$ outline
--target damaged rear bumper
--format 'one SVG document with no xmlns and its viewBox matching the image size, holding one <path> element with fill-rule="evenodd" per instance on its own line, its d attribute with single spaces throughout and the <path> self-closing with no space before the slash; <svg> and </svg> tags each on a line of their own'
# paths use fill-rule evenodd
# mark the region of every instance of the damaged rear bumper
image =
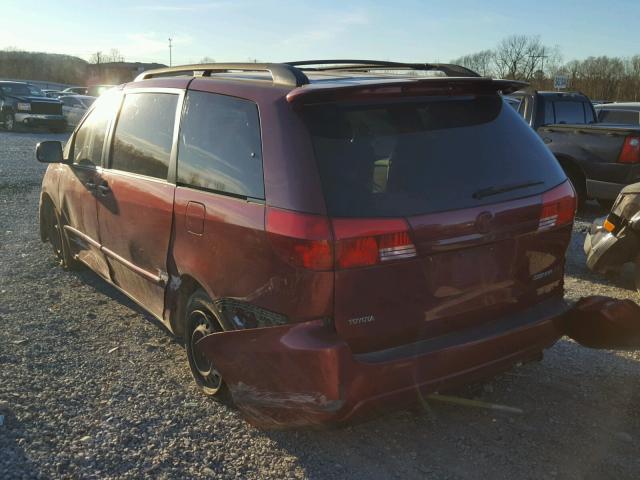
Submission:
<svg viewBox="0 0 640 480">
<path fill-rule="evenodd" d="M 515 364 L 538 358 L 544 349 L 554 344 L 563 335 L 567 313 L 572 306 L 560 299 L 552 299 L 541 303 L 524 312 L 506 317 L 476 328 L 377 352 L 354 354 L 346 343 L 321 321 L 316 321 L 266 328 L 218 333 L 205 337 L 198 345 L 222 373 L 236 404 L 252 424 L 267 428 L 315 425 L 343 421 L 417 403 L 424 395 L 482 379 L 508 369 Z"/>
</svg>

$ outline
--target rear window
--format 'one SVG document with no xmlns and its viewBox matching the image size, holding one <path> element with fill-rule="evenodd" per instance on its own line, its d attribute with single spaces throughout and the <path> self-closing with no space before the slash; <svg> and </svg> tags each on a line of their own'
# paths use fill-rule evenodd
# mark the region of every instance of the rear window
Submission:
<svg viewBox="0 0 640 480">
<path fill-rule="evenodd" d="M 357 217 L 407 216 L 456 209 L 469 208 L 540 193 L 561 183 L 566 178 L 556 160 L 537 136 L 512 108 L 507 107 L 497 94 L 452 98 L 431 97 L 427 99 L 402 102 L 396 101 L 374 105 L 350 104 L 326 104 L 307 107 L 304 114 L 312 139 L 329 214 L 333 216 Z"/>
<path fill-rule="evenodd" d="M 566 101 L 554 101 L 555 117 L 555 123 L 560 124 L 584 124 L 589 122 L 586 121 L 584 107 L 582 102 Z"/>
<path fill-rule="evenodd" d="M 631 124 L 636 125 L 640 123 L 640 116 L 639 112 L 635 111 L 625 110 L 610 110 L 600 109 L 598 113 L 599 121 L 604 123 L 625 124 Z"/>
</svg>

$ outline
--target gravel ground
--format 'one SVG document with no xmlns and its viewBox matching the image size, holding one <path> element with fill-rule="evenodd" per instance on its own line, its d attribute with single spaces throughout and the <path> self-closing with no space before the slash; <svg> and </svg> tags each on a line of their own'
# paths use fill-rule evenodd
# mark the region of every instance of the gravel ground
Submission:
<svg viewBox="0 0 640 480">
<path fill-rule="evenodd" d="M 42 139 L 66 140 L 66 135 L 0 132 L 0 416 L 0 475 L 1 479 L 40 478 L 297 478 L 450 478 L 527 478 L 640 478 L 640 354 L 588 350 L 564 339 L 547 352 L 542 362 L 525 365 L 472 391 L 482 400 L 522 408 L 522 415 L 428 403 L 420 412 L 398 412 L 366 423 L 338 429 L 265 432 L 248 426 L 234 409 L 202 398 L 193 386 L 182 346 L 149 316 L 89 271 L 66 273 L 55 265 L 50 247 L 39 242 L 37 231 L 37 200 L 44 167 L 34 161 L 33 146 Z M 581 247 L 585 228 L 599 212 L 594 205 L 577 223 L 569 258 L 567 280 L 568 296 L 575 298 L 596 293 L 640 300 L 629 288 L 632 278 L 627 274 L 613 284 L 586 271 Z"/>
</svg>

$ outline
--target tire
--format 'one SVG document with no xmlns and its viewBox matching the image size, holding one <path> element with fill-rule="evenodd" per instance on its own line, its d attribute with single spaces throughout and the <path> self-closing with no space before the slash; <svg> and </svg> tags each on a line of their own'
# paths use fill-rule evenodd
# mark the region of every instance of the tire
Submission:
<svg viewBox="0 0 640 480">
<path fill-rule="evenodd" d="M 52 246 L 54 254 L 60 265 L 65 270 L 77 270 L 81 268 L 81 263 L 74 259 L 71 253 L 68 238 L 65 232 L 61 218 L 53 206 L 49 205 L 47 216 L 47 237 L 49 242 Z"/>
<path fill-rule="evenodd" d="M 2 115 L 4 129 L 7 131 L 11 132 L 15 132 L 16 130 L 15 118 L 12 112 L 7 112 Z"/>
<path fill-rule="evenodd" d="M 200 391 L 206 395 L 220 401 L 225 401 L 229 399 L 228 389 L 221 375 L 209 360 L 197 350 L 196 342 L 210 333 L 224 331 L 219 315 L 210 298 L 203 290 L 199 289 L 192 294 L 187 302 L 184 318 L 185 345 L 188 362 L 194 379 Z"/>
<path fill-rule="evenodd" d="M 576 193 L 577 199 L 577 209 L 580 210 L 584 207 L 586 200 L 587 195 L 586 188 L 586 181 L 583 174 L 575 168 L 569 168 L 564 171 L 572 184 Z"/>
<path fill-rule="evenodd" d="M 609 212 L 613 206 L 614 202 L 614 200 L 610 200 L 598 199 L 597 201 L 602 209 L 607 210 L 605 211 Z"/>
</svg>

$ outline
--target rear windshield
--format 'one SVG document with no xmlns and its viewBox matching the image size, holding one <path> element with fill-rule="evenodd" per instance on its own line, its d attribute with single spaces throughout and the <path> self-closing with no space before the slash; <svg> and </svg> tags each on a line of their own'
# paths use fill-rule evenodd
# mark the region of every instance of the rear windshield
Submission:
<svg viewBox="0 0 640 480">
<path fill-rule="evenodd" d="M 324 104 L 305 107 L 304 117 L 311 134 L 329 214 L 333 216 L 363 217 L 406 216 L 479 206 L 541 193 L 561 183 L 566 178 L 556 160 L 537 136 L 512 107 L 506 105 L 498 95 L 459 97 L 431 97 L 426 99 L 369 104 Z"/>
</svg>

